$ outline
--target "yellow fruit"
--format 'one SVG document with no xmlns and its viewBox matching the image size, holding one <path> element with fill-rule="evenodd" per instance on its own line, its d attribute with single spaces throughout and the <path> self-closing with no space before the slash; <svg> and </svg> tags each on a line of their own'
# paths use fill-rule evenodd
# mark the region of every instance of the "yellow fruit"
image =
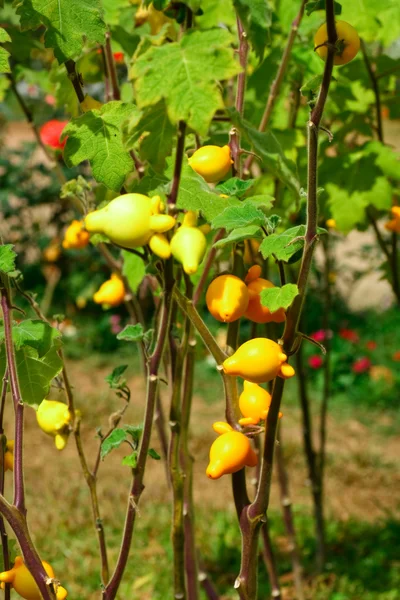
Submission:
<svg viewBox="0 0 400 600">
<path fill-rule="evenodd" d="M 147 244 L 154 233 L 163 233 L 174 227 L 176 221 L 172 216 L 159 214 L 155 214 L 155 203 L 147 196 L 132 193 L 122 195 L 114 199 L 103 208 L 90 213 L 85 217 L 85 228 L 91 233 L 104 233 L 113 243 L 126 248 L 136 248 Z"/>
<path fill-rule="evenodd" d="M 93 297 L 94 303 L 101 304 L 112 307 L 118 306 L 124 302 L 125 295 L 126 293 L 123 281 L 121 279 L 118 275 L 112 274 L 110 279 L 103 283 Z"/>
<path fill-rule="evenodd" d="M 60 246 L 58 242 L 59 241 L 52 241 L 43 251 L 43 257 L 45 261 L 50 262 L 56 262 L 60 256 L 61 252 Z"/>
<path fill-rule="evenodd" d="M 251 446 L 249 439 L 244 434 L 233 430 L 227 423 L 216 423 L 213 428 L 222 434 L 213 443 L 210 449 L 210 461 L 206 471 L 207 476 L 212 479 L 217 479 L 226 474 L 234 473 L 240 470 L 245 466 L 254 467 L 258 462 L 257 457 Z"/>
<path fill-rule="evenodd" d="M 8 440 L 6 444 L 6 447 L 4 455 L 4 470 L 6 471 L 8 470 L 13 471 L 14 469 L 14 441 L 12 440 Z"/>
<path fill-rule="evenodd" d="M 391 220 L 385 223 L 385 228 L 389 231 L 396 233 L 400 233 L 400 206 L 393 206 L 391 210 L 393 217 Z"/>
<path fill-rule="evenodd" d="M 285 321 L 286 317 L 284 309 L 279 309 L 272 314 L 269 309 L 261 304 L 260 295 L 262 290 L 275 287 L 271 282 L 260 277 L 261 273 L 261 267 L 255 264 L 249 271 L 245 279 L 247 286 L 249 297 L 248 307 L 245 313 L 245 317 L 254 322 L 259 323 L 266 323 L 273 322 L 280 323 Z"/>
<path fill-rule="evenodd" d="M 39 426 L 45 433 L 54 437 L 57 450 L 62 450 L 66 445 L 70 431 L 69 426 L 72 416 L 66 404 L 62 402 L 50 400 L 43 400 L 39 406 L 36 415 Z"/>
<path fill-rule="evenodd" d="M 188 211 L 185 216 L 182 224 L 172 238 L 170 244 L 171 252 L 175 259 L 181 263 L 185 272 L 190 275 L 196 272 L 204 256 L 207 245 L 206 237 L 201 229 L 195 226 L 197 221 L 196 213 L 192 211 Z"/>
<path fill-rule="evenodd" d="M 81 249 L 87 246 L 89 242 L 90 237 L 87 231 L 84 230 L 82 221 L 73 220 L 66 230 L 64 235 L 64 239 L 62 244 L 63 248 L 68 249 Z"/>
<path fill-rule="evenodd" d="M 135 26 L 137 27 L 142 25 L 146 22 L 148 22 L 150 26 L 151 34 L 154 35 L 158 34 L 163 26 L 167 23 L 171 24 L 171 25 L 168 31 L 169 34 L 174 32 L 172 25 L 174 21 L 169 18 L 161 11 L 156 10 L 151 3 L 148 7 L 140 6 L 137 11 L 135 15 Z"/>
<path fill-rule="evenodd" d="M 292 377 L 295 373 L 294 369 L 286 363 L 287 357 L 283 352 L 281 346 L 267 338 L 255 338 L 241 345 L 233 355 L 225 360 L 222 366 L 225 373 L 234 376 L 239 376 L 253 383 L 264 383 L 273 379 L 277 376 L 287 378 Z"/>
<path fill-rule="evenodd" d="M 42 596 L 31 574 L 25 565 L 22 556 L 16 556 L 13 568 L 8 571 L 0 573 L 0 581 L 4 583 L 10 583 L 17 593 L 23 598 L 27 600 L 41 600 Z M 68 596 L 66 589 L 59 585 L 56 594 L 57 600 L 64 600 Z M 54 572 L 50 564 L 42 560 L 42 564 L 48 576 L 53 579 L 55 577 Z"/>
<path fill-rule="evenodd" d="M 188 161 L 190 166 L 208 182 L 213 183 L 222 179 L 229 171 L 233 162 L 231 158 L 230 148 L 227 145 L 223 147 L 208 145 L 209 146 L 204 146 L 195 151 Z"/>
<path fill-rule="evenodd" d="M 330 229 L 336 229 L 336 220 L 332 218 L 331 218 L 326 221 L 326 226 Z"/>
<path fill-rule="evenodd" d="M 334 60 L 334 65 L 344 65 L 351 61 L 357 54 L 360 48 L 360 40 L 357 32 L 353 26 L 344 21 L 339 20 L 335 21 L 337 34 L 336 50 Z M 326 60 L 328 53 L 328 48 L 326 44 L 328 40 L 327 28 L 326 23 L 323 23 L 316 33 L 314 40 L 314 49 L 320 57 L 321 59 Z"/>
<path fill-rule="evenodd" d="M 244 380 L 244 389 L 239 398 L 239 408 L 244 417 L 238 421 L 240 425 L 257 425 L 261 419 L 265 421 L 271 401 L 271 395 L 264 389 L 257 384 Z"/>
<path fill-rule="evenodd" d="M 240 318 L 246 311 L 249 300 L 247 288 L 244 282 L 239 278 L 234 275 L 229 274 L 219 276 L 211 282 L 207 290 L 206 297 L 206 303 L 209 311 L 216 320 L 223 322 L 232 322 Z"/>
</svg>

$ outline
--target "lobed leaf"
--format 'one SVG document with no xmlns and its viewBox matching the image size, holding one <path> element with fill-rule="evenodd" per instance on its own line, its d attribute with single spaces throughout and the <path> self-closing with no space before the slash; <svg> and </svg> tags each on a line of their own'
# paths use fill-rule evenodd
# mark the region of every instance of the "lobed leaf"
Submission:
<svg viewBox="0 0 400 600">
<path fill-rule="evenodd" d="M 141 342 L 144 337 L 144 332 L 143 327 L 140 323 L 133 325 L 129 324 L 117 335 L 117 339 L 119 340 L 133 342 Z"/>
<path fill-rule="evenodd" d="M 9 274 L 15 271 L 15 266 L 16 254 L 13 249 L 14 248 L 13 244 L 8 244 L 4 245 L 0 245 L 0 273 Z"/>
<path fill-rule="evenodd" d="M 281 308 L 286 309 L 291 305 L 294 299 L 299 293 L 297 285 L 293 284 L 287 284 L 281 287 L 275 287 L 262 290 L 260 294 L 260 298 L 261 304 L 269 309 L 271 313 L 275 312 Z"/>
<path fill-rule="evenodd" d="M 238 205 L 226 207 L 213 221 L 211 225 L 213 229 L 223 228 L 228 232 L 238 228 L 241 228 L 253 225 L 261 226 L 265 224 L 266 220 L 265 214 L 260 210 L 250 201 L 246 200 Z"/>
<path fill-rule="evenodd" d="M 244 29 L 257 57 L 261 60 L 263 58 L 265 49 L 270 41 L 269 32 L 272 22 L 272 12 L 270 4 L 267 0 L 233 0 L 233 4 L 242 23 Z"/>
<path fill-rule="evenodd" d="M 252 225 L 252 226 L 243 227 L 235 229 L 225 238 L 220 240 L 213 245 L 217 248 L 223 247 L 230 244 L 237 243 L 243 241 L 247 239 L 262 239 L 262 232 L 259 226 Z"/>
</svg>

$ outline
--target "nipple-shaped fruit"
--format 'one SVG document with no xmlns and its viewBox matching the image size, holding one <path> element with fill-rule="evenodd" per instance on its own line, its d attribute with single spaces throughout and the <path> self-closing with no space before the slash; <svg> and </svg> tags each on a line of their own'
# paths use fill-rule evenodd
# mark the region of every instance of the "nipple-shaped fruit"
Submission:
<svg viewBox="0 0 400 600">
<path fill-rule="evenodd" d="M 69 432 L 69 426 L 72 416 L 66 404 L 62 402 L 44 399 L 41 403 L 38 408 L 36 415 L 39 426 L 45 433 L 54 437 L 56 448 L 60 450 L 64 449 L 68 440 Z"/>
<path fill-rule="evenodd" d="M 223 322 L 232 322 L 240 318 L 246 311 L 249 300 L 247 288 L 244 282 L 239 278 L 234 275 L 228 274 L 226 275 L 221 275 L 212 281 L 207 290 L 206 297 L 206 303 L 209 311 L 216 320 Z"/>
<path fill-rule="evenodd" d="M 94 294 L 93 299 L 95 303 L 112 307 L 118 306 L 124 302 L 126 291 L 123 282 L 119 276 L 115 274 L 112 274 L 110 279 L 103 283 L 100 287 L 98 291 Z"/>
<path fill-rule="evenodd" d="M 255 265 L 250 268 L 245 279 L 249 295 L 249 301 L 245 316 L 252 321 L 258 323 L 264 323 L 273 322 L 280 323 L 286 320 L 285 310 L 281 308 L 275 312 L 271 313 L 269 309 L 261 304 L 260 295 L 262 290 L 275 287 L 271 282 L 260 277 L 261 273 L 261 268 L 259 265 Z"/>
<path fill-rule="evenodd" d="M 20 596 L 26 600 L 41 600 L 42 596 L 35 582 L 33 577 L 28 569 L 25 565 L 22 556 L 16 556 L 13 568 L 7 571 L 0 573 L 0 581 L 4 583 L 10 583 L 11 585 Z M 66 589 L 61 586 L 57 586 L 56 596 L 57 600 L 64 600 L 68 596 Z M 55 578 L 54 572 L 50 564 L 42 560 L 42 564 L 47 574 L 51 579 Z"/>
<path fill-rule="evenodd" d="M 212 145 L 208 145 L 202 147 L 195 151 L 188 161 L 190 166 L 209 183 L 213 183 L 222 179 L 229 171 L 233 162 L 231 158 L 230 148 L 226 145 L 222 147 Z"/>
<path fill-rule="evenodd" d="M 275 342 L 267 338 L 255 338 L 241 345 L 234 354 L 225 360 L 222 366 L 225 373 L 229 375 L 239 376 L 253 383 L 264 383 L 273 379 L 277 376 L 288 378 L 292 377 L 295 373 L 294 369 L 286 363 L 287 357 L 283 352 L 281 347 Z"/>
<path fill-rule="evenodd" d="M 257 457 L 251 446 L 250 440 L 243 434 L 234 430 L 226 423 L 214 423 L 214 429 L 221 434 L 213 443 L 210 449 L 210 461 L 206 471 L 207 476 L 212 479 L 219 479 L 222 475 L 237 472 L 245 466 L 254 467 L 257 463 Z"/>
<path fill-rule="evenodd" d="M 171 252 L 175 259 L 179 261 L 183 266 L 184 271 L 189 275 L 194 274 L 197 270 L 204 256 L 206 250 L 207 244 L 206 238 L 201 228 L 196 227 L 197 219 L 196 213 L 192 211 L 188 211 L 185 215 L 183 222 L 172 238 L 170 244 Z"/>
<path fill-rule="evenodd" d="M 239 407 L 244 418 L 239 420 L 239 425 L 257 425 L 261 419 L 265 421 L 271 401 L 271 396 L 267 391 L 257 384 L 244 380 L 244 389 L 239 398 Z"/>
<path fill-rule="evenodd" d="M 90 237 L 88 231 L 83 230 L 83 221 L 73 220 L 67 228 L 64 234 L 64 239 L 62 244 L 63 248 L 68 249 L 81 249 L 87 246 L 89 242 Z"/>
<path fill-rule="evenodd" d="M 114 243 L 125 248 L 135 248 L 147 244 L 154 233 L 162 233 L 171 229 L 175 224 L 175 219 L 169 215 L 154 213 L 154 204 L 150 198 L 141 194 L 130 193 L 122 195 L 114 199 L 103 208 L 90 213 L 85 217 L 85 228 L 92 233 L 101 233 L 105 235 Z"/>
</svg>

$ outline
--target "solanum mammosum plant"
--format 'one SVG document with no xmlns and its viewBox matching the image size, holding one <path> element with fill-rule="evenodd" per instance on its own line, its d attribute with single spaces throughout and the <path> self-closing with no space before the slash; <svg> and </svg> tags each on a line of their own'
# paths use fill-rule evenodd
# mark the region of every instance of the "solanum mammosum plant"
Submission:
<svg viewBox="0 0 400 600">
<path fill-rule="evenodd" d="M 44 161 L 42 195 L 50 180 L 57 198 L 51 218 L 52 238 L 39 248 L 32 233 L 31 243 L 44 262 L 39 292 L 23 267 L 29 262 L 14 231 L 28 226 L 13 194 L 1 194 L 1 209 L 14 218 L 0 239 L 0 375 L 2 382 L 0 417 L 0 532 L 3 559 L 0 577 L 5 597 L 52 600 L 68 597 L 107 600 L 142 597 L 196 600 L 226 598 L 282 598 L 275 540 L 270 534 L 269 515 L 272 472 L 277 470 L 292 571 L 290 598 L 309 598 L 291 505 L 280 430 L 285 428 L 285 398 L 298 387 L 301 401 L 304 447 L 315 526 L 315 572 L 321 575 L 329 562 L 325 535 L 324 484 L 328 403 L 332 378 L 329 334 L 319 340 L 303 327 L 314 298 L 324 298 L 323 331 L 330 331 L 333 281 L 332 253 L 338 237 L 369 227 L 388 282 L 390 302 L 400 304 L 400 282 L 397 237 L 400 232 L 399 167 L 397 151 L 386 141 L 382 113 L 398 118 L 400 11 L 398 0 L 359 2 L 324 0 L 184 0 L 180 2 L 137 0 L 58 0 L 57 6 L 44 0 L 5 0 L 0 25 L 0 97 L 28 123 L 33 151 Z M 24 482 L 35 449 L 48 439 L 54 438 L 43 465 L 74 458 L 81 471 L 79 488 L 74 488 L 82 514 L 92 512 L 97 580 L 80 579 L 69 565 L 68 545 L 52 522 L 64 493 L 48 509 L 45 553 L 39 545 L 29 509 L 43 492 L 39 475 L 34 490 Z M 129 364 L 116 366 L 110 355 L 107 383 L 115 396 L 107 407 L 108 424 L 101 423 L 96 402 L 85 403 L 65 353 L 69 327 L 82 309 L 118 318 L 115 345 Z M 164 462 L 170 501 L 171 570 L 161 595 L 142 593 L 142 586 L 152 582 L 158 568 L 149 560 L 147 576 L 136 577 L 136 550 L 141 543 L 140 517 L 146 514 L 146 479 L 157 466 L 153 459 Z M 208 485 L 208 497 L 225 494 L 234 533 L 235 560 L 226 570 L 198 548 L 195 497 Z M 205 355 L 220 385 L 207 431 L 209 463 L 198 471 L 196 451 L 192 447 L 192 399 L 198 375 L 196 360 Z M 314 343 L 311 368 L 324 368 L 318 444 L 314 440 L 303 353 Z M 102 484 L 102 460 L 117 464 L 115 487 L 125 490 L 112 496 L 113 506 L 126 504 L 125 520 L 117 525 L 103 502 L 115 489 Z M 73 292 L 64 284 L 64 316 L 51 309 L 54 290 L 76 268 L 80 280 Z M 81 537 L 79 546 L 83 562 L 89 541 Z M 132 395 L 128 374 L 141 381 Z M 267 567 L 269 587 L 258 585 Z M 103 403 L 106 389 L 91 390 Z M 76 344 L 86 347 L 85 333 Z M 74 483 L 65 475 L 64 488 Z M 71 524 L 77 506 L 70 507 Z"/>
</svg>

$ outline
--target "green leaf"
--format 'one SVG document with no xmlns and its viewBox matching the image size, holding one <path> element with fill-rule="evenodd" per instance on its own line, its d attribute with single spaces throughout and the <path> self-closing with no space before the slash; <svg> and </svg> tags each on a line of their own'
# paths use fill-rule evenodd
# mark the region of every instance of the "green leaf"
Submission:
<svg viewBox="0 0 400 600">
<path fill-rule="evenodd" d="M 207 31 L 190 31 L 184 34 L 180 41 L 158 46 L 153 46 L 137 58 L 130 72 L 130 76 L 134 81 L 137 103 L 140 108 L 158 104 L 163 97 L 166 101 L 169 119 L 174 125 L 180 120 L 184 120 L 190 127 L 201 135 L 206 135 L 215 111 L 224 107 L 223 99 L 217 80 L 225 80 L 237 74 L 241 69 L 233 54 L 231 46 L 233 39 L 228 31 L 221 28 Z"/>
<path fill-rule="evenodd" d="M 223 210 L 230 206 L 238 206 L 242 203 L 236 198 L 222 198 L 211 190 L 203 178 L 195 173 L 188 165 L 183 171 L 181 181 L 179 188 L 177 203 L 177 208 L 188 210 L 200 211 L 207 221 L 211 221 L 217 217 Z"/>
<path fill-rule="evenodd" d="M 233 122 L 253 148 L 255 153 L 261 158 L 263 163 L 273 175 L 277 177 L 284 183 L 298 196 L 300 191 L 300 184 L 297 177 L 296 166 L 293 162 L 286 157 L 279 143 L 275 137 L 271 132 L 262 133 L 255 129 L 242 118 L 237 111 L 230 111 Z"/>
<path fill-rule="evenodd" d="M 0 73 L 8 73 L 11 71 L 9 63 L 9 58 L 10 54 L 4 48 L 0 47 Z M 0 26 L 0 43 L 8 42 L 12 40 L 11 39 L 7 32 Z"/>
<path fill-rule="evenodd" d="M 233 177 L 223 182 L 218 184 L 215 189 L 220 193 L 230 196 L 236 196 L 237 198 L 241 198 L 254 185 L 255 181 L 254 179 L 243 180 L 237 177 Z"/>
<path fill-rule="evenodd" d="M 136 447 L 138 445 L 143 431 L 143 425 L 141 424 L 139 425 L 124 425 L 124 429 L 127 433 L 131 437 L 134 444 Z"/>
<path fill-rule="evenodd" d="M 137 324 L 133 325 L 129 324 L 117 335 L 117 339 L 119 340 L 133 342 L 141 342 L 144 337 L 144 333 L 143 328 L 141 324 Z"/>
<path fill-rule="evenodd" d="M 265 214 L 260 210 L 250 201 L 246 200 L 239 205 L 228 207 L 213 220 L 211 225 L 213 229 L 225 228 L 228 231 L 253 225 L 261 226 L 265 224 L 266 220 Z"/>
<path fill-rule="evenodd" d="M 137 458 L 138 454 L 136 450 L 130 454 L 131 455 L 125 456 L 122 460 L 122 465 L 127 466 L 131 468 L 136 468 L 137 464 Z"/>
<path fill-rule="evenodd" d="M 151 447 L 148 451 L 148 455 L 152 458 L 156 460 L 160 460 L 161 458 L 161 456 L 152 448 Z"/>
<path fill-rule="evenodd" d="M 118 192 L 122 186 L 126 176 L 133 169 L 133 160 L 122 144 L 121 125 L 128 117 L 132 111 L 136 111 L 136 107 L 131 104 L 127 104 L 117 101 L 112 101 L 103 106 L 100 110 L 91 110 L 67 124 L 62 133 L 62 139 L 67 138 L 64 154 L 64 159 L 69 167 L 78 165 L 85 160 L 89 160 L 96 180 L 111 189 Z"/>
<path fill-rule="evenodd" d="M 24 346 L 15 353 L 18 377 L 23 402 L 35 407 L 37 407 L 48 394 L 52 380 L 61 372 L 63 364 L 57 352 L 57 348 L 54 345 L 44 356 L 40 357 L 35 349 L 29 346 Z M 4 373 L 6 365 L 5 347 L 3 345 L 0 352 L 0 370 Z"/>
<path fill-rule="evenodd" d="M 314 11 L 321 10 L 325 10 L 326 2 L 325 0 L 311 0 L 306 4 L 305 9 L 307 16 L 310 16 Z M 334 3 L 334 7 L 335 15 L 340 15 L 342 12 L 342 7 L 340 3 L 335 1 Z"/>
<path fill-rule="evenodd" d="M 122 386 L 124 386 L 126 382 L 125 379 L 122 379 L 122 376 L 128 367 L 128 365 L 122 365 L 115 367 L 111 374 L 105 377 L 105 380 L 109 385 L 111 389 L 117 389 Z"/>
<path fill-rule="evenodd" d="M 84 39 L 87 43 L 104 43 L 106 27 L 102 18 L 99 0 L 20 0 L 17 11 L 21 18 L 21 30 L 36 29 L 42 25 L 47 29 L 45 36 L 45 47 L 54 49 L 54 55 L 61 64 L 67 60 L 79 56 L 82 52 Z"/>
<path fill-rule="evenodd" d="M 123 274 L 127 279 L 132 292 L 136 293 L 146 273 L 144 261 L 138 256 L 130 252 L 123 250 L 121 253 L 123 257 L 123 266 L 122 270 Z"/>
<path fill-rule="evenodd" d="M 225 238 L 220 240 L 213 245 L 217 248 L 223 247 L 230 244 L 237 243 L 243 241 L 247 239 L 262 239 L 262 233 L 260 227 L 252 225 L 254 226 L 243 227 L 235 229 Z"/>
<path fill-rule="evenodd" d="M 272 314 L 281 308 L 286 309 L 292 304 L 294 298 L 300 293 L 296 284 L 287 284 L 281 287 L 275 287 L 262 290 L 260 296 L 261 304 L 269 309 Z"/>
<path fill-rule="evenodd" d="M 166 111 L 165 102 L 162 101 L 153 107 L 149 107 L 147 110 L 132 114 L 128 120 L 122 126 L 122 136 L 125 146 L 128 151 L 138 148 L 141 159 L 146 160 L 150 163 L 154 169 L 162 171 L 165 166 L 165 158 L 172 154 L 173 141 L 176 134 L 176 127 L 171 124 Z"/>
<path fill-rule="evenodd" d="M 271 196 L 266 194 L 261 194 L 254 196 L 250 196 L 246 198 L 246 202 L 251 203 L 255 206 L 261 211 L 265 214 L 265 213 L 269 212 L 272 207 L 273 203 L 275 199 Z"/>
<path fill-rule="evenodd" d="M 264 259 L 268 258 L 269 256 L 274 255 L 278 261 L 279 260 L 286 262 L 299 250 L 304 246 L 304 239 L 299 239 L 293 242 L 296 238 L 304 238 L 306 230 L 305 225 L 300 225 L 287 230 L 282 233 L 275 233 L 270 235 L 264 239 L 260 247 L 260 251 Z"/>
<path fill-rule="evenodd" d="M 14 271 L 16 267 L 15 266 L 16 254 L 13 249 L 14 246 L 11 244 L 4 245 L 0 245 L 0 272 L 6 274 L 10 273 Z"/>
<path fill-rule="evenodd" d="M 126 441 L 127 437 L 127 432 L 122 428 L 116 428 L 106 439 L 102 441 L 101 446 L 101 456 L 102 460 L 113 450 L 120 447 L 122 443 Z"/>
<path fill-rule="evenodd" d="M 29 346 L 35 349 L 38 353 L 38 357 L 41 358 L 54 346 L 58 349 L 61 344 L 61 334 L 59 330 L 40 320 L 35 320 L 27 319 L 13 326 L 13 340 L 16 350 L 20 350 L 22 346 Z M 3 339 L 3 332 L 0 332 L 0 339 Z"/>
<path fill-rule="evenodd" d="M 260 59 L 263 59 L 265 48 L 269 42 L 269 31 L 272 21 L 272 11 L 268 0 L 234 0 L 233 3 L 248 38 L 252 45 L 256 55 Z"/>
</svg>

